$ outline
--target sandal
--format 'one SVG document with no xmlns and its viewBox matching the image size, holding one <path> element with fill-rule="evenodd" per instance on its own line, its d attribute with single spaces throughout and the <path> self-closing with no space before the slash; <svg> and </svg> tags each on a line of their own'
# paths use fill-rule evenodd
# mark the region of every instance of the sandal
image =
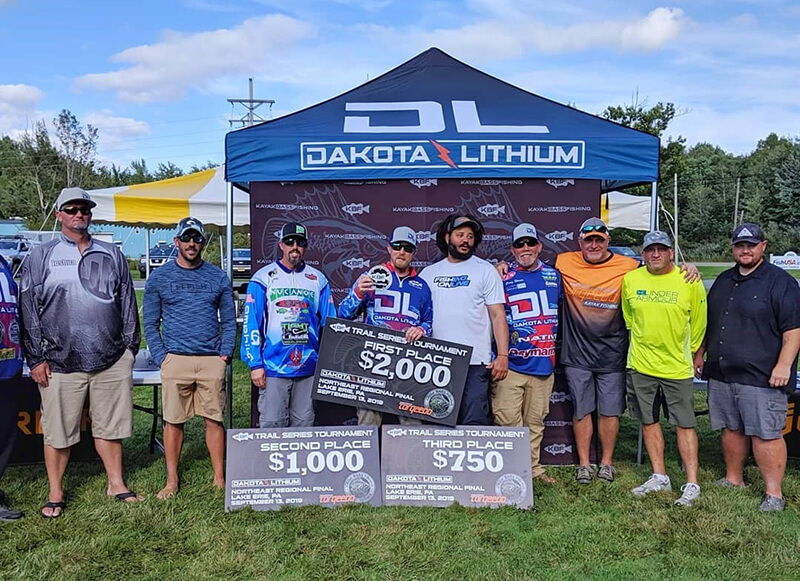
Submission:
<svg viewBox="0 0 800 581">
<path fill-rule="evenodd" d="M 40 511 L 42 518 L 49 519 L 53 519 L 58 518 L 62 516 L 66 508 L 66 502 L 62 501 L 56 502 L 52 501 L 48 501 L 42 508 L 43 511 L 46 508 L 55 509 L 59 509 L 59 513 L 52 513 L 48 515 Z"/>
<path fill-rule="evenodd" d="M 138 496 L 135 492 L 131 491 L 127 491 L 113 495 L 114 498 L 118 501 L 127 503 L 129 498 L 136 498 L 138 501 Z"/>
</svg>

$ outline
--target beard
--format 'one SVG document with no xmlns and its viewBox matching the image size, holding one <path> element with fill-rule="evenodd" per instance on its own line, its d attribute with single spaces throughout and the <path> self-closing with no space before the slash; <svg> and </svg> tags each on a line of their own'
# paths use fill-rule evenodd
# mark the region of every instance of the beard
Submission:
<svg viewBox="0 0 800 581">
<path fill-rule="evenodd" d="M 448 244 L 448 254 L 452 257 L 458 260 L 466 260 L 470 258 L 474 254 L 475 250 L 474 246 L 470 247 L 468 251 L 464 253 L 458 250 L 456 246 L 452 244 Z"/>
</svg>

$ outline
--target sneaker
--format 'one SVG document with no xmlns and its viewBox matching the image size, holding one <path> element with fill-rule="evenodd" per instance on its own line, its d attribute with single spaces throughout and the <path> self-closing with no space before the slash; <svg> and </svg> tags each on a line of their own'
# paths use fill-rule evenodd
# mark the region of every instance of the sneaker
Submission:
<svg viewBox="0 0 800 581">
<path fill-rule="evenodd" d="M 675 506 L 683 506 L 688 507 L 692 506 L 694 502 L 700 495 L 700 486 L 695 483 L 686 483 L 681 488 L 682 495 L 674 502 Z"/>
<path fill-rule="evenodd" d="M 727 488 L 732 488 L 736 489 L 741 488 L 747 488 L 751 485 L 744 483 L 740 485 L 735 484 L 729 480 L 725 477 L 718 479 L 714 484 L 717 486 Z"/>
<path fill-rule="evenodd" d="M 785 506 L 785 499 L 769 495 L 766 495 L 761 504 L 758 511 L 764 512 L 783 511 Z"/>
<path fill-rule="evenodd" d="M 598 479 L 601 479 L 609 483 L 615 481 L 616 469 L 611 465 L 605 464 L 601 464 L 598 471 L 597 476 Z"/>
<path fill-rule="evenodd" d="M 648 480 L 641 485 L 632 489 L 633 494 L 640 497 L 655 492 L 660 492 L 671 491 L 671 482 L 668 476 L 661 476 L 653 474 Z"/>
<path fill-rule="evenodd" d="M 18 520 L 22 518 L 23 514 L 22 512 L 9 508 L 3 504 L 0 504 L 0 522 L 13 522 Z"/>
<path fill-rule="evenodd" d="M 576 481 L 580 484 L 591 484 L 593 477 L 592 467 L 588 466 L 581 465 L 576 467 L 576 472 L 575 477 Z"/>
</svg>

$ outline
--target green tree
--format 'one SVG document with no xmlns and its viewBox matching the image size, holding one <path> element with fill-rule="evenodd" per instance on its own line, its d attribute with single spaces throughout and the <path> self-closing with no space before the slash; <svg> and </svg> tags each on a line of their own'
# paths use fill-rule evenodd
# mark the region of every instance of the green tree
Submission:
<svg viewBox="0 0 800 581">
<path fill-rule="evenodd" d="M 88 178 L 93 172 L 94 157 L 96 152 L 98 136 L 98 130 L 88 123 L 85 128 L 69 110 L 63 109 L 53 121 L 56 136 L 61 145 L 63 155 L 62 160 L 65 168 L 66 176 L 65 182 L 66 187 L 83 186 Z"/>
</svg>

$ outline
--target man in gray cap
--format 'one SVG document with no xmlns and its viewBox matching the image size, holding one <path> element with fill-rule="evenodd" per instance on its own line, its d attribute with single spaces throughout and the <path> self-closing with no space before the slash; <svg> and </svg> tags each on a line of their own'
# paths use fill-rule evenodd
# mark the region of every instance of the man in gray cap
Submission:
<svg viewBox="0 0 800 581">
<path fill-rule="evenodd" d="M 513 230 L 511 252 L 514 258 L 503 278 L 506 316 L 510 334 L 508 376 L 492 384 L 492 406 L 495 422 L 499 426 L 528 427 L 530 432 L 530 454 L 533 479 L 553 484 L 554 479 L 546 474 L 540 463 L 540 449 L 544 432 L 544 420 L 548 413 L 554 378 L 556 336 L 558 332 L 558 308 L 561 297 L 561 277 L 555 269 L 541 262 L 538 258 L 542 248 L 536 228 L 532 224 L 522 223 Z"/>
<path fill-rule="evenodd" d="M 386 263 L 372 268 L 360 276 L 338 307 L 338 317 L 352 320 L 361 315 L 365 315 L 365 323 L 405 332 L 406 340 L 410 343 L 432 334 L 433 314 L 431 292 L 426 282 L 420 278 L 411 263 L 416 251 L 416 234 L 410 227 L 401 226 L 394 229 L 387 248 L 389 259 Z M 358 413 L 359 424 L 381 425 L 382 421 L 382 412 L 359 408 Z M 408 425 L 419 424 L 419 420 L 400 416 L 400 423 Z"/>
<path fill-rule="evenodd" d="M 637 496 L 671 490 L 671 482 L 665 471 L 663 434 L 659 422 L 659 408 L 663 405 L 671 423 L 676 426 L 678 448 L 686 470 L 687 483 L 681 487 L 682 495 L 674 502 L 678 506 L 691 506 L 701 494 L 697 479 L 698 463 L 698 443 L 695 427 L 696 423 L 693 404 L 693 354 L 700 348 L 706 328 L 706 296 L 702 282 L 687 283 L 684 277 L 674 265 L 672 243 L 668 235 L 660 231 L 651 231 L 645 236 L 642 253 L 646 266 L 625 274 L 622 286 L 622 309 L 630 337 L 628 360 L 628 396 L 632 409 L 643 425 L 644 442 L 653 468 L 653 474 L 646 482 L 631 491 Z"/>
<path fill-rule="evenodd" d="M 163 500 L 177 493 L 179 486 L 178 467 L 184 436 L 184 424 L 195 415 L 204 417 L 205 438 L 213 469 L 213 486 L 224 489 L 224 442 L 223 413 L 225 405 L 225 373 L 235 348 L 236 318 L 231 281 L 221 269 L 202 260 L 202 252 L 207 240 L 202 223 L 195 218 L 187 217 L 180 221 L 173 240 L 178 252 L 176 259 L 155 270 L 145 286 L 143 317 L 145 334 L 152 359 L 160 366 L 163 389 L 164 444 L 167 474 L 166 486 L 156 495 Z"/>
<path fill-rule="evenodd" d="M 766 493 L 759 510 L 766 512 L 783 510 L 785 503 L 781 487 L 787 459 L 786 444 L 782 434 L 788 408 L 788 395 L 796 388 L 797 356 L 800 346 L 800 288 L 794 278 L 782 269 L 764 260 L 767 241 L 761 228 L 754 223 L 743 223 L 734 230 L 731 243 L 735 266 L 719 275 L 708 294 L 708 327 L 703 344 L 695 356 L 695 371 L 708 380 L 708 398 L 711 428 L 722 431 L 722 446 L 727 475 L 717 481 L 718 485 L 734 488 L 745 488 L 743 468 L 751 443 L 754 457 L 763 477 Z"/>
<path fill-rule="evenodd" d="M 302 260 L 309 242 L 307 228 L 301 223 L 287 223 L 281 228 L 279 247 L 282 253 L 281 258 L 257 271 L 248 285 L 243 316 L 243 332 L 240 357 L 250 366 L 252 383 L 260 390 L 258 402 L 260 428 L 313 426 L 315 417 L 312 399 L 313 377 L 318 357 L 320 332 L 328 316 L 335 316 L 336 312 L 329 284 L 324 274 Z"/>
<path fill-rule="evenodd" d="M 62 483 L 71 448 L 81 438 L 79 429 L 85 400 L 89 395 L 93 437 L 108 477 L 107 494 L 125 503 L 143 500 L 125 486 L 122 474 L 122 440 L 132 433 L 132 365 L 140 343 L 139 321 L 135 294 L 126 258 L 116 245 L 93 239 L 88 233 L 94 202 L 81 188 L 66 188 L 56 201 L 56 216 L 62 226 L 60 236 L 34 248 L 22 269 L 20 300 L 24 351 L 34 380 L 39 385 L 42 402 L 42 425 L 45 463 L 50 486 L 49 500 L 42 510 L 42 517 L 58 518 L 66 508 Z"/>
</svg>

